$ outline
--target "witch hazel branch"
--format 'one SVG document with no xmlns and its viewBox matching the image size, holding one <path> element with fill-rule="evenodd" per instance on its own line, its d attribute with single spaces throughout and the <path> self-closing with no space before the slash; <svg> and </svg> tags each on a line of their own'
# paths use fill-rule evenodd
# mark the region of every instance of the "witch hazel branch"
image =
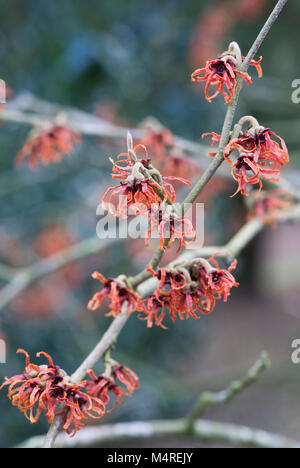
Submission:
<svg viewBox="0 0 300 468">
<path fill-rule="evenodd" d="M 55 364 L 46 352 L 38 352 L 37 358 L 43 357 L 48 361 L 44 364 L 32 363 L 26 350 L 17 350 L 25 355 L 25 368 L 22 374 L 5 379 L 0 389 L 8 387 L 8 397 L 30 422 L 35 423 L 43 413 L 51 425 L 44 444 L 45 448 L 52 447 L 60 428 L 73 436 L 92 418 L 99 419 L 119 405 L 138 388 L 139 380 L 135 373 L 125 365 L 114 360 L 111 355 L 119 334 L 131 315 L 145 321 L 148 327 L 159 326 L 166 329 L 165 319 L 167 314 L 172 321 L 199 318 L 214 311 L 217 301 L 227 301 L 232 289 L 239 286 L 233 273 L 238 261 L 234 258 L 226 262 L 230 254 L 218 251 L 206 257 L 190 250 L 188 258 L 183 255 L 167 267 L 160 268 L 161 261 L 167 249 L 177 243 L 177 253 L 192 242 L 195 236 L 195 230 L 190 220 L 185 217 L 186 204 L 195 201 L 224 160 L 230 165 L 231 174 L 238 186 L 233 196 L 239 193 L 247 198 L 253 186 L 258 186 L 256 193 L 261 196 L 263 181 L 279 182 L 281 168 L 290 160 L 284 140 L 271 130 L 263 127 L 253 116 L 245 116 L 233 127 L 234 116 L 243 81 L 250 85 L 252 81 L 246 69 L 252 65 L 262 77 L 261 60 L 255 61 L 254 56 L 287 0 L 280 0 L 274 9 L 246 57 L 243 56 L 237 43 L 233 41 L 226 51 L 215 60 L 207 62 L 204 68 L 196 70 L 192 75 L 192 81 L 206 81 L 205 96 L 210 103 L 219 93 L 224 97 L 227 110 L 221 135 L 214 132 L 210 133 L 213 142 L 218 144 L 217 152 L 211 153 L 212 161 L 180 206 L 175 203 L 177 196 L 174 183 L 192 184 L 181 176 L 164 175 L 154 166 L 144 143 L 134 144 L 130 132 L 127 138 L 127 152 L 119 155 L 116 160 L 112 160 L 112 180 L 119 180 L 118 184 L 107 189 L 102 198 L 103 205 L 117 218 L 127 217 L 129 210 L 131 215 L 145 217 L 149 226 L 146 241 L 146 247 L 154 228 L 159 236 L 158 248 L 144 270 L 134 277 L 120 274 L 114 278 L 108 278 L 96 271 L 92 276 L 101 283 L 102 287 L 89 301 L 88 308 L 96 311 L 104 301 L 108 301 L 109 309 L 107 315 L 114 318 L 108 330 L 94 349 L 72 376 Z M 64 129 L 59 123 L 33 135 L 18 156 L 19 162 L 28 156 L 30 166 L 35 167 L 39 161 L 56 161 L 79 141 L 79 136 L 70 129 Z M 256 216 L 253 221 L 246 224 L 241 235 L 242 241 L 233 238 L 231 245 L 237 244 L 231 251 L 237 254 L 260 229 L 261 223 Z M 105 371 L 100 375 L 95 374 L 93 367 L 102 356 Z M 141 292 L 142 285 L 155 279 L 155 287 L 146 288 L 146 298 Z M 217 88 L 213 94 L 208 94 L 211 87 Z"/>
</svg>

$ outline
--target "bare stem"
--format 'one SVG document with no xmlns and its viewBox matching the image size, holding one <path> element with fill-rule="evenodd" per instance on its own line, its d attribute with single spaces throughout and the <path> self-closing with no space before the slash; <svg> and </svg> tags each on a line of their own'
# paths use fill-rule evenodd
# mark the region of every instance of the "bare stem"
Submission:
<svg viewBox="0 0 300 468">
<path fill-rule="evenodd" d="M 4 108 L 0 110 L 0 121 L 14 122 L 32 126 L 41 126 L 52 121 L 59 112 L 63 111 L 66 116 L 66 125 L 82 135 L 101 137 L 107 139 L 121 140 L 127 137 L 128 128 L 117 126 L 94 115 L 79 110 L 75 108 L 66 109 L 60 105 L 41 100 L 27 92 L 19 96 L 6 104 Z M 201 143 L 192 142 L 179 136 L 175 135 L 173 143 L 175 148 L 184 153 L 190 155 L 206 155 L 209 150 L 209 147 Z M 133 128 L 129 131 L 135 139 L 143 139 L 147 134 L 147 129 L 143 128 Z M 27 108 L 24 109 L 23 100 L 28 100 L 30 109 L 34 109 L 35 112 L 24 112 Z"/>
<path fill-rule="evenodd" d="M 55 448 L 83 448 L 102 445 L 105 447 L 106 443 L 140 439 L 150 439 L 154 437 L 169 436 L 177 436 L 181 438 L 185 436 L 185 419 L 171 419 L 173 420 L 141 421 L 125 422 L 121 423 L 106 425 L 87 427 L 82 429 L 75 438 L 70 438 L 67 434 L 63 433 L 59 434 L 55 443 Z M 300 442 L 284 436 L 245 426 L 235 424 L 211 421 L 201 419 L 196 421 L 193 437 L 206 442 L 221 442 L 234 445 L 247 446 L 251 446 L 261 448 L 300 448 Z M 35 436 L 25 441 L 15 448 L 41 448 L 45 436 Z"/>
<path fill-rule="evenodd" d="M 194 432 L 195 426 L 197 419 L 201 417 L 210 406 L 215 405 L 224 404 L 230 401 L 238 394 L 244 391 L 249 386 L 256 382 L 264 371 L 269 367 L 270 363 L 266 353 L 262 353 L 261 357 L 257 360 L 247 373 L 245 377 L 240 380 L 233 381 L 226 389 L 218 392 L 203 392 L 199 397 L 194 407 L 186 419 L 186 431 L 192 433 Z"/>
<path fill-rule="evenodd" d="M 108 247 L 115 239 L 100 239 L 96 237 L 91 237 L 80 242 L 70 247 L 47 258 L 37 262 L 30 266 L 17 271 L 14 275 L 10 273 L 11 275 L 11 281 L 0 290 L 0 310 L 10 303 L 14 298 L 38 280 L 60 269 L 66 265 L 81 259 L 95 253 L 99 252 L 103 249 Z M 2 273 L 11 271 L 4 269 Z"/>
</svg>

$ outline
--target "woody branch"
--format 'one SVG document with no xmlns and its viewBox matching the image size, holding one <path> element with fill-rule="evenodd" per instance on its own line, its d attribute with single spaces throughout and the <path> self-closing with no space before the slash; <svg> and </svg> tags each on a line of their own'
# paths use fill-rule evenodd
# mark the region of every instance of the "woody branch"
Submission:
<svg viewBox="0 0 300 468">
<path fill-rule="evenodd" d="M 186 422 L 185 419 L 171 419 L 173 420 L 141 421 L 127 422 L 108 425 L 104 425 L 84 428 L 77 435 L 77 437 L 71 439 L 65 433 L 60 433 L 57 438 L 55 444 L 55 448 L 83 448 L 91 446 L 103 445 L 110 442 L 119 442 L 124 440 L 149 439 L 156 437 L 169 436 L 177 436 L 182 439 L 185 436 L 184 431 Z M 288 438 L 284 436 L 258 429 L 246 426 L 228 423 L 219 422 L 203 419 L 196 419 L 193 438 L 206 442 L 221 442 L 234 445 L 251 446 L 259 448 L 300 448 L 300 442 Z M 38 436 L 28 439 L 21 444 L 16 448 L 40 448 L 43 442 L 45 436 Z"/>
</svg>

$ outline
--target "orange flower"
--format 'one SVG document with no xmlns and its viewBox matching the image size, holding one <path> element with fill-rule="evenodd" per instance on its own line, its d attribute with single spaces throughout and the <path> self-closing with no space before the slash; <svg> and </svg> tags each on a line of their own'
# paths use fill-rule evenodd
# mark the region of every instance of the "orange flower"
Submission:
<svg viewBox="0 0 300 468">
<path fill-rule="evenodd" d="M 51 275 L 48 276 L 46 280 L 40 282 L 27 290 L 23 294 L 16 297 L 11 304 L 12 311 L 23 318 L 29 319 L 33 317 L 45 318 L 54 314 L 58 307 L 63 303 L 67 296 L 82 280 L 85 273 L 80 262 L 76 262 L 71 265 L 67 265 Z M 75 243 L 75 239 L 70 234 L 62 224 L 54 223 L 50 223 L 42 229 L 38 236 L 33 242 L 33 247 L 36 253 L 42 258 L 46 258 L 69 247 Z M 52 293 L 55 288 L 55 295 Z M 16 248 L 13 253 L 17 252 Z M 14 250 L 10 249 L 11 253 Z"/>
<path fill-rule="evenodd" d="M 127 302 L 127 312 L 130 313 L 134 312 L 136 310 L 141 299 L 139 295 L 134 291 L 128 288 L 126 284 L 126 278 L 121 275 L 116 279 L 110 278 L 106 279 L 103 275 L 95 271 L 92 276 L 92 277 L 99 280 L 104 285 L 103 289 L 99 292 L 95 294 L 88 304 L 88 310 L 95 310 L 99 308 L 105 298 L 108 297 L 110 300 L 110 311 L 105 315 L 116 317 L 121 311 L 123 304 Z"/>
<path fill-rule="evenodd" d="M 87 381 L 83 381 L 78 384 L 67 385 L 65 384 L 63 388 L 54 390 L 50 396 L 57 401 L 64 403 L 65 406 L 56 413 L 57 415 L 62 414 L 64 415 L 63 422 L 63 429 L 73 437 L 77 431 L 84 427 L 85 423 L 88 418 L 97 419 L 102 418 L 106 412 L 105 403 L 99 398 L 92 396 L 85 392 L 87 389 Z M 49 421 L 52 421 L 55 413 L 55 409 L 51 407 L 46 415 Z"/>
<path fill-rule="evenodd" d="M 172 321 L 189 319 L 191 317 L 196 319 L 200 318 L 199 313 L 206 314 L 211 313 L 214 309 L 216 301 L 221 299 L 225 302 L 230 294 L 231 288 L 239 285 L 235 280 L 231 272 L 236 267 L 237 261 L 233 261 L 228 269 L 221 269 L 218 262 L 215 259 L 216 254 L 207 260 L 199 258 L 194 260 L 187 266 L 177 266 L 172 269 L 161 269 L 156 273 L 151 267 L 147 267 L 148 271 L 160 281 L 154 293 L 140 303 L 139 309 L 144 315 L 138 317 L 142 320 L 146 320 L 149 328 L 154 324 L 163 328 L 167 328 L 163 323 L 167 310 Z"/>
<path fill-rule="evenodd" d="M 256 132 L 250 129 L 246 131 L 239 137 L 231 140 L 225 148 L 224 153 L 227 156 L 235 149 L 245 153 L 253 153 L 256 159 L 262 157 L 266 154 L 269 154 L 277 165 L 282 166 L 289 162 L 289 154 L 284 140 L 278 135 L 268 128 L 260 127 Z M 275 140 L 271 138 L 273 136 L 278 139 L 279 143 Z"/>
<path fill-rule="evenodd" d="M 229 141 L 224 150 L 224 157 L 227 163 L 232 165 L 231 172 L 233 177 L 238 183 L 238 187 L 236 191 L 232 196 L 236 195 L 240 191 L 242 195 L 249 196 L 246 190 L 247 184 L 254 185 L 259 184 L 258 192 L 260 192 L 263 184 L 261 179 L 269 180 L 273 182 L 279 182 L 280 172 L 280 168 L 289 162 L 289 154 L 284 140 L 278 135 L 269 129 L 259 125 L 254 117 L 246 117 L 239 120 L 245 122 L 248 120 L 255 123 L 237 137 Z M 220 135 L 214 132 L 202 134 L 202 139 L 208 135 L 212 136 L 212 143 L 218 143 L 220 140 Z M 239 151 L 239 155 L 234 165 L 230 157 L 231 153 L 235 150 Z M 210 156 L 216 156 L 215 152 L 210 153 Z M 275 137 L 279 142 L 272 138 Z"/>
<path fill-rule="evenodd" d="M 221 137 L 221 135 L 216 133 L 217 132 L 206 132 L 201 135 L 202 140 L 203 139 L 208 136 L 212 137 L 211 138 L 211 142 L 212 146 L 215 144 L 219 144 Z M 224 152 L 224 158 L 227 163 L 231 165 L 232 163 L 230 159 L 227 154 L 227 153 Z M 208 153 L 208 155 L 213 157 L 216 156 L 217 152 L 216 151 Z"/>
<path fill-rule="evenodd" d="M 255 195 L 251 201 L 251 208 L 248 215 L 248 220 L 252 219 L 256 217 L 260 218 L 264 224 L 266 224 L 272 227 L 276 225 L 276 221 L 280 220 L 284 216 L 285 212 L 291 208 L 293 203 L 293 199 L 292 195 L 280 189 L 276 189 L 266 192 L 262 191 L 259 195 Z"/>
<path fill-rule="evenodd" d="M 142 320 L 147 320 L 147 328 L 151 328 L 154 324 L 165 329 L 167 328 L 163 323 L 166 312 L 166 308 L 170 310 L 170 314 L 174 320 L 174 315 L 172 312 L 172 307 L 174 300 L 174 295 L 177 296 L 186 284 L 186 277 L 181 273 L 164 268 L 155 272 L 152 267 L 148 265 L 146 269 L 152 276 L 157 278 L 159 282 L 154 294 L 150 295 L 148 298 L 141 302 L 139 310 L 145 314 L 145 316 L 138 316 Z"/>
<path fill-rule="evenodd" d="M 167 248 L 170 248 L 177 238 L 179 242 L 177 253 L 181 250 L 182 246 L 187 246 L 194 241 L 196 234 L 193 226 L 190 220 L 177 214 L 171 205 L 164 204 L 160 204 L 152 207 L 152 211 L 149 217 L 149 226 L 145 241 L 146 245 L 149 245 L 149 239 L 151 234 L 157 230 L 159 237 L 159 247 L 162 251 L 166 246 L 166 241 L 168 241 Z"/>
<path fill-rule="evenodd" d="M 235 280 L 235 279 L 231 273 L 237 266 L 237 259 L 233 260 L 228 269 L 221 269 L 219 263 L 215 258 L 218 254 L 216 253 L 205 262 L 202 261 L 203 267 L 200 271 L 198 282 L 202 285 L 204 289 L 208 289 L 213 295 L 214 293 L 216 299 L 222 299 L 223 295 L 223 301 L 226 302 L 231 291 L 232 287 L 236 287 L 240 285 Z M 211 266 L 210 263 L 213 263 L 214 266 Z"/>
<path fill-rule="evenodd" d="M 146 136 L 142 139 L 141 143 L 150 149 L 157 169 L 164 175 L 170 175 L 185 179 L 198 176 L 201 172 L 199 168 L 191 158 L 186 157 L 182 154 L 178 153 L 178 148 L 176 148 L 176 143 L 175 138 L 169 129 L 166 128 L 155 122 L 151 122 L 146 125 L 147 132 Z"/>
<path fill-rule="evenodd" d="M 226 103 L 230 103 L 233 97 L 236 87 L 237 82 L 236 79 L 237 75 L 243 78 L 249 86 L 252 82 L 251 78 L 247 72 L 240 71 L 237 67 L 237 58 L 234 52 L 226 51 L 215 60 L 207 61 L 205 67 L 194 71 L 191 76 L 191 81 L 206 81 L 205 94 L 206 99 L 210 102 L 220 93 L 223 95 Z M 258 61 L 251 60 L 250 65 L 256 68 L 259 77 L 262 77 L 262 70 L 260 64 L 262 60 L 262 56 Z M 209 89 L 211 86 L 216 86 L 216 91 L 211 95 L 209 95 Z"/>
<path fill-rule="evenodd" d="M 143 145 L 137 145 L 132 149 L 129 148 L 128 153 L 121 153 L 117 158 L 124 158 L 115 163 L 112 159 L 113 169 L 112 178 L 117 179 L 121 179 L 120 185 L 108 188 L 105 193 L 102 200 L 102 206 L 116 216 L 125 218 L 130 214 L 148 216 L 152 204 L 156 204 L 165 201 L 175 202 L 176 198 L 175 190 L 168 180 L 176 180 L 186 184 L 191 185 L 188 181 L 177 177 L 169 177 L 161 176 L 158 170 L 153 167 L 149 158 L 147 148 Z M 146 159 L 138 159 L 135 153 L 141 149 L 145 152 Z M 117 194 L 119 197 L 116 210 L 111 206 Z"/>
<path fill-rule="evenodd" d="M 289 162 L 289 156 L 287 147 L 285 143 L 284 139 L 268 128 L 260 126 L 255 128 L 251 127 L 236 138 L 229 141 L 224 150 L 224 157 L 229 164 L 233 164 L 229 157 L 232 151 L 236 149 L 240 152 L 254 154 L 256 161 L 259 157 L 263 157 L 265 154 L 269 154 L 277 165 L 282 166 Z M 219 143 L 221 136 L 213 131 L 209 133 L 204 133 L 201 137 L 211 136 L 213 145 L 215 143 Z M 215 156 L 217 152 L 208 153 L 211 156 Z M 272 136 L 278 139 L 279 142 L 271 138 Z"/>
<path fill-rule="evenodd" d="M 174 290 L 170 289 L 170 292 L 159 295 L 156 292 L 141 302 L 139 310 L 145 316 L 139 316 L 140 320 L 147 320 L 147 327 L 158 326 L 164 329 L 168 328 L 162 323 L 168 311 L 170 319 L 174 322 L 179 318 L 181 320 L 186 320 L 190 318 L 199 319 L 200 317 L 199 312 L 206 314 L 210 313 L 213 309 L 215 304 L 215 298 L 208 292 L 201 291 L 196 284 L 192 284 L 180 289 Z"/>
<path fill-rule="evenodd" d="M 156 162 L 163 163 L 168 156 L 167 149 L 174 147 L 174 137 L 170 130 L 161 126 L 158 127 L 159 124 L 157 124 L 157 128 L 149 128 L 145 137 L 142 142 L 146 147 L 150 147 L 152 153 L 154 154 Z"/>
<path fill-rule="evenodd" d="M 16 164 L 18 165 L 22 163 L 27 156 L 28 158 L 28 164 L 31 169 L 35 169 L 39 163 L 46 165 L 54 163 L 60 162 L 63 156 L 72 152 L 75 145 L 79 144 L 81 140 L 81 136 L 68 128 L 60 125 L 54 124 L 46 131 L 38 132 L 40 131 L 35 131 L 18 153 L 16 157 Z"/>
<path fill-rule="evenodd" d="M 53 364 L 51 357 L 47 354 L 42 352 L 37 354 L 37 357 L 42 354 L 46 356 L 50 364 L 41 366 L 30 363 L 30 358 L 27 352 L 22 349 L 18 349 L 16 353 L 21 353 L 25 354 L 25 368 L 24 373 L 10 378 L 11 379 L 6 378 L 4 383 L 1 385 L 0 390 L 5 386 L 9 385 L 8 392 L 8 396 L 14 406 L 17 406 L 19 410 L 23 412 L 27 419 L 29 419 L 31 423 L 37 422 L 43 408 L 41 400 L 44 395 L 49 389 L 50 386 L 59 383 L 63 378 L 59 368 Z M 37 410 L 34 416 L 34 410 Z"/>
<path fill-rule="evenodd" d="M 146 299 L 141 302 L 139 307 L 139 311 L 145 315 L 138 315 L 139 319 L 147 321 L 147 327 L 150 328 L 154 325 L 159 326 L 164 329 L 168 329 L 163 323 L 166 313 L 166 308 L 169 309 L 170 303 L 168 296 L 161 296 L 158 298 L 153 294 Z"/>
<path fill-rule="evenodd" d="M 169 295 L 169 290 L 167 293 L 165 290 L 166 287 L 169 287 L 171 291 L 178 290 L 183 288 L 187 285 L 187 280 L 183 273 L 178 272 L 178 271 L 165 268 L 160 269 L 156 272 L 149 264 L 146 269 L 151 275 L 159 280 L 159 284 L 156 289 L 156 296 Z"/>
<path fill-rule="evenodd" d="M 5 380 L 0 389 L 8 385 L 8 396 L 11 400 L 13 405 L 23 412 L 25 416 L 32 423 L 36 423 L 43 410 L 50 425 L 53 421 L 55 416 L 59 414 L 64 414 L 63 427 L 67 433 L 74 435 L 83 425 L 82 421 L 89 417 L 100 418 L 105 414 L 105 405 L 101 400 L 84 392 L 86 385 L 86 380 L 76 384 L 71 383 L 69 378 L 63 370 L 53 364 L 51 357 L 47 353 L 41 352 L 37 353 L 37 357 L 44 355 L 48 360 L 48 364 L 40 366 L 30 363 L 30 357 L 26 351 L 20 349 L 16 352 L 25 354 L 25 368 L 24 373 Z"/>
<path fill-rule="evenodd" d="M 272 182 L 279 182 L 280 171 L 277 169 L 271 154 L 266 153 L 256 161 L 254 155 L 245 153 L 240 155 L 234 165 L 232 166 L 231 171 L 232 176 L 238 183 L 238 187 L 234 194 L 231 197 L 235 196 L 239 192 L 245 196 L 249 195 L 246 190 L 247 184 L 255 185 L 258 184 L 259 186 L 257 193 L 261 191 L 263 184 L 261 179 L 263 178 Z"/>
<path fill-rule="evenodd" d="M 171 174 L 179 178 L 179 181 L 182 181 L 182 179 L 197 178 L 201 174 L 201 170 L 192 159 L 187 157 L 181 156 L 168 155 L 167 159 L 166 159 L 164 167 L 162 169 L 162 174 Z"/>
<path fill-rule="evenodd" d="M 139 380 L 136 374 L 132 370 L 125 366 L 120 364 L 115 361 L 111 360 L 111 367 L 109 375 L 104 374 L 97 377 L 92 369 L 88 370 L 88 373 L 92 381 L 88 381 L 87 386 L 87 390 L 90 395 L 98 398 L 105 403 L 106 407 L 110 401 L 110 394 L 112 393 L 115 398 L 115 402 L 112 408 L 108 412 L 113 411 L 117 405 L 123 404 L 125 396 L 131 395 L 139 386 Z M 117 382 L 120 381 L 120 384 Z"/>
</svg>

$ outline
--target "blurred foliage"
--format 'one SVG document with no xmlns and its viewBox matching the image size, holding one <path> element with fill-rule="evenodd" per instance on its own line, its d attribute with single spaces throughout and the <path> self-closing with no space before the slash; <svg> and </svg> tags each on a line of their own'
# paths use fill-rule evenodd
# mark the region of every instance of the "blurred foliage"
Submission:
<svg viewBox="0 0 300 468">
<path fill-rule="evenodd" d="M 81 108 L 91 112 L 103 101 L 113 102 L 119 118 L 134 125 L 151 114 L 176 133 L 199 141 L 202 131 L 220 131 L 224 115 L 224 106 L 221 98 L 209 105 L 189 81 L 191 71 L 202 64 L 191 64 L 188 59 L 192 36 L 204 13 L 223 1 L 135 0 L 90 0 L 86 2 L 75 0 L 50 1 L 46 0 L 1 0 L 0 56 L 1 74 L 16 94 L 26 89 L 44 99 Z M 1 148 L 0 165 L 1 222 L 0 240 L 12 237 L 13 244 L 2 243 L 0 255 L 3 261 L 13 261 L 15 266 L 29 264 L 39 258 L 33 244 L 42 231 L 52 223 L 62 223 L 73 240 L 79 240 L 94 234 L 97 220 L 95 209 L 108 182 L 109 157 L 115 150 L 87 137 L 73 155 L 56 165 L 31 173 L 27 167 L 14 168 L 14 156 L 26 138 L 29 128 L 5 122 L 0 129 Z M 8 365 L 0 367 L 0 375 L 11 375 L 23 370 L 22 358 L 15 356 L 15 348 L 26 348 L 32 355 L 41 349 L 48 351 L 63 368 L 72 372 L 97 341 L 110 321 L 100 313 L 86 312 L 86 302 L 98 286 L 89 277 L 93 269 L 100 269 L 107 276 L 125 271 L 133 273 L 137 268 L 121 242 L 94 258 L 81 263 L 81 281 L 70 287 L 63 300 L 57 296 L 55 278 L 51 284 L 51 293 L 55 305 L 49 314 L 43 312 L 45 304 L 41 303 L 35 317 L 18 312 L 18 307 L 7 306 L 1 319 L 1 329 L 8 343 Z M 158 329 L 147 330 L 144 323 L 132 317 L 126 331 L 120 337 L 115 357 L 138 372 L 142 382 L 141 389 L 133 398 L 106 420 L 179 416 L 189 405 L 195 392 L 195 383 L 178 378 L 185 365 L 185 358 L 193 354 L 194 349 L 201 353 L 209 339 L 209 330 L 216 319 L 212 316 L 195 324 L 191 322 L 171 324 L 168 332 Z M 271 125 L 289 144 L 294 166 L 298 157 L 299 107 L 291 102 L 291 81 L 300 77 L 298 54 L 298 26 L 300 3 L 292 0 L 262 46 L 264 80 L 254 79 L 254 87 L 244 87 L 238 115 L 256 113 L 265 126 Z M 0 400 L 1 421 L 0 434 L 1 446 L 11 445 L 31 435 L 43 432 L 47 427 L 45 420 L 31 427 L 2 394 Z M 241 202 L 220 195 L 215 197 L 215 202 L 208 222 L 216 242 L 221 242 L 231 233 L 233 218 Z M 224 36 L 220 52 L 224 50 L 231 39 L 237 40 L 244 52 L 248 50 L 266 17 L 266 11 L 253 21 L 238 21 L 229 37 Z M 265 7 L 267 11 L 275 2 L 270 0 Z M 50 281 L 47 277 L 43 282 L 46 288 Z M 227 218 L 220 216 L 225 209 Z M 15 255 L 18 246 L 21 255 Z M 240 262 L 242 269 L 246 258 Z"/>
</svg>

